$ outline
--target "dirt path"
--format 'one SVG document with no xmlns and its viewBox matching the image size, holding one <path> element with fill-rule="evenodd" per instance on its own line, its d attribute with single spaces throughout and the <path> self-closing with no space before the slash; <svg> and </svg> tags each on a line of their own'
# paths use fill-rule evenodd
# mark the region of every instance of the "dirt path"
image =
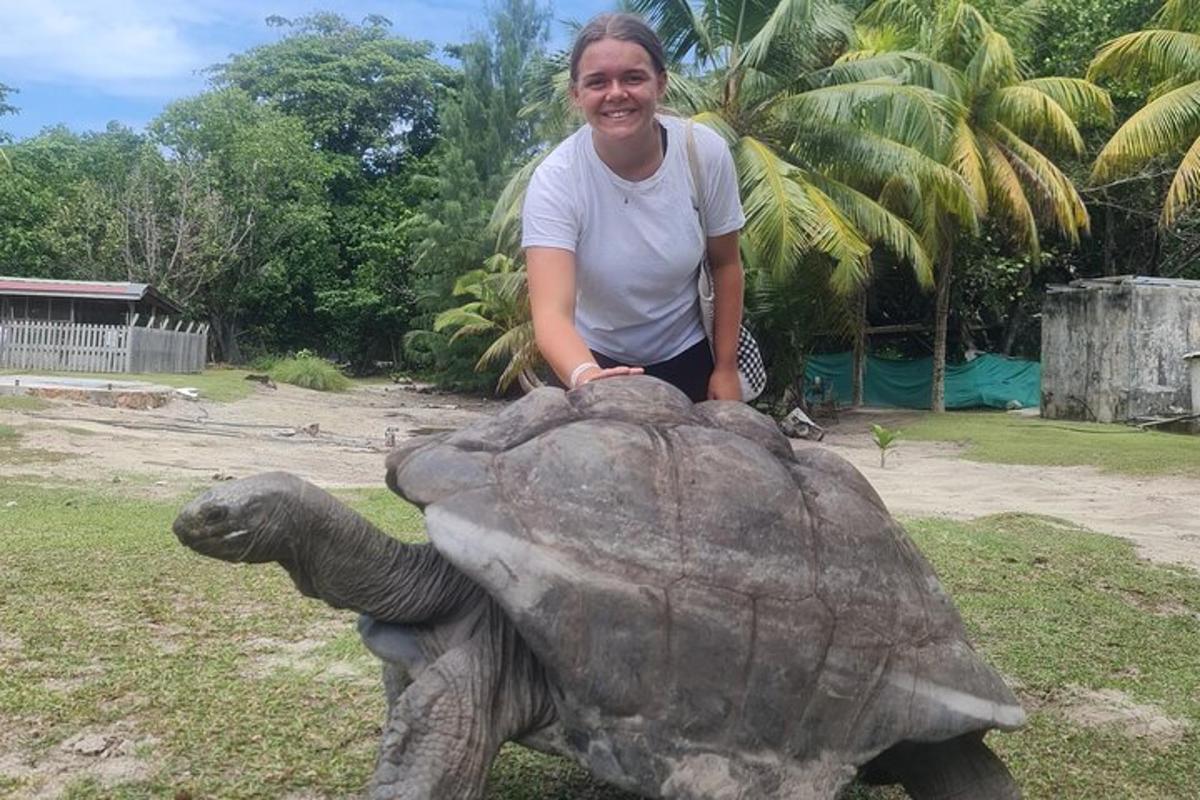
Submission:
<svg viewBox="0 0 1200 800">
<path fill-rule="evenodd" d="M 380 486 L 388 440 L 400 441 L 420 433 L 457 427 L 503 407 L 503 402 L 424 392 L 396 386 L 361 387 L 342 395 L 329 395 L 282 385 L 274 390 L 260 386 L 248 399 L 226 404 L 177 400 L 155 411 L 133 411 L 59 402 L 40 412 L 24 413 L 0 411 L 0 425 L 11 425 L 23 433 L 22 446 L 70 454 L 70 458 L 51 464 L 0 462 L 0 477 L 33 473 L 58 480 L 91 482 L 118 479 L 149 484 L 150 491 L 173 494 L 201 483 L 276 469 L 287 470 L 326 486 Z M 1000 512 L 1045 514 L 1133 540 L 1148 559 L 1200 567 L 1200 481 L 1177 478 L 1129 478 L 1086 468 L 1056 468 L 985 464 L 962 460 L 953 445 L 904 442 L 882 470 L 865 420 L 846 415 L 824 441 L 863 471 L 895 514 L 914 516 L 940 515 L 962 519 Z"/>
</svg>

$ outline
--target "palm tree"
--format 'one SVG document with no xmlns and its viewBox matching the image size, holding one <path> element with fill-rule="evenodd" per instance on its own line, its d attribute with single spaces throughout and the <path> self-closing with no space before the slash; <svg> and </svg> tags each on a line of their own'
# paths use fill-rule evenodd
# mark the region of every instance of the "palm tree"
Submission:
<svg viewBox="0 0 1200 800">
<path fill-rule="evenodd" d="M 1084 119 L 1112 120 L 1112 104 L 1106 92 L 1087 80 L 1063 77 L 1025 78 L 1009 37 L 1018 42 L 1036 32 L 1042 11 L 1039 0 L 1028 0 L 992 24 L 975 6 L 961 0 L 877 0 L 859 16 L 863 41 L 877 46 L 851 56 L 877 57 L 884 50 L 910 57 L 903 74 L 906 81 L 938 90 L 959 105 L 963 112 L 955 125 L 948 163 L 965 182 L 977 209 L 1003 223 L 1015 248 L 1040 262 L 1042 229 L 1053 229 L 1074 246 L 1089 228 L 1089 215 L 1075 186 L 1047 153 L 1080 157 L 1085 146 L 1077 125 Z M 938 262 L 931 408 L 943 412 L 946 339 L 953 274 L 955 238 L 963 232 L 937 206 L 906 200 L 911 215 L 922 232 L 923 241 Z"/>
<path fill-rule="evenodd" d="M 485 261 L 485 266 L 462 275 L 456 282 L 454 295 L 474 298 L 465 304 L 442 312 L 434 321 L 435 332 L 455 329 L 450 341 L 470 335 L 491 335 L 496 337 L 480 358 L 476 366 L 479 371 L 502 362 L 505 366 L 498 381 L 498 390 L 505 391 L 515 379 L 527 391 L 541 383 L 534 370 L 541 361 L 534 339 L 528 303 L 524 266 L 503 254 L 496 254 Z"/>
<path fill-rule="evenodd" d="M 1181 212 L 1194 203 L 1200 195 L 1200 0 L 1167 0 L 1146 29 L 1121 36 L 1103 45 L 1089 67 L 1088 78 L 1118 77 L 1153 84 L 1147 103 L 1120 127 L 1098 155 L 1092 173 L 1092 181 L 1099 183 L 1133 173 L 1153 158 L 1165 156 L 1181 157 L 1162 207 L 1159 223 L 1163 229 L 1173 225 Z"/>
</svg>

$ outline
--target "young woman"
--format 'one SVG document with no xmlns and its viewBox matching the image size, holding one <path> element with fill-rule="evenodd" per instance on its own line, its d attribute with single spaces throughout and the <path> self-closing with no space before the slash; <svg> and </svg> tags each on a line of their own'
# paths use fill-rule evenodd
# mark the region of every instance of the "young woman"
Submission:
<svg viewBox="0 0 1200 800">
<path fill-rule="evenodd" d="M 707 399 L 742 399 L 735 355 L 742 310 L 743 276 L 737 239 L 744 221 L 732 159 L 724 139 L 703 125 L 692 126 L 708 230 L 702 231 L 688 162 L 685 120 L 657 113 L 668 83 L 663 48 L 654 33 L 639 17 L 622 13 L 597 16 L 579 31 L 570 59 L 571 96 L 587 123 L 555 149 L 536 170 L 527 191 L 523 212 L 523 239 L 535 336 L 539 350 L 566 387 L 574 388 L 596 379 L 645 372 L 673 383 L 695 401 Z M 714 341 L 708 342 L 701 322 L 697 286 L 699 263 L 706 250 L 712 270 L 715 296 Z"/>
</svg>

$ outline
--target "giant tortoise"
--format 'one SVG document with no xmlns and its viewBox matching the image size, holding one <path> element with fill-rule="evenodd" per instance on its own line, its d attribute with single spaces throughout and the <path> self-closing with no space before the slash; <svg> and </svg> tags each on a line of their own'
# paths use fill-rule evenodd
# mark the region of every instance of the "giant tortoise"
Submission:
<svg viewBox="0 0 1200 800">
<path fill-rule="evenodd" d="M 374 799 L 465 800 L 482 797 L 488 766 L 503 742 L 514 739 L 567 755 L 605 781 L 650 798 L 745 800 L 832 798 L 857 774 L 874 781 L 902 783 L 913 798 L 1014 798 L 1020 795 L 1006 768 L 983 742 L 984 732 L 1021 726 L 1024 712 L 1000 676 L 973 652 L 958 614 L 929 566 L 862 475 L 840 457 L 814 444 L 795 451 L 768 418 L 737 402 L 693 403 L 668 384 L 643 376 L 594 381 L 575 391 L 540 388 L 496 415 L 454 432 L 414 440 L 389 454 L 387 483 L 423 511 L 431 545 L 405 545 L 387 535 L 316 487 L 284 473 L 265 474 L 215 488 L 184 508 L 174 525 L 178 538 L 198 552 L 233 562 L 279 562 L 304 594 L 363 614 L 366 644 L 412 680 L 394 693 L 371 789 Z"/>
</svg>

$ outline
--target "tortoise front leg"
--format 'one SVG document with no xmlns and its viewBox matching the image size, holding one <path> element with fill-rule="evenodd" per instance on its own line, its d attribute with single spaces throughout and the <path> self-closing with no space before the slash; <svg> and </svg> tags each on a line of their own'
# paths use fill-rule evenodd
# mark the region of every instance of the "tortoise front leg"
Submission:
<svg viewBox="0 0 1200 800">
<path fill-rule="evenodd" d="M 488 600 L 472 636 L 420 670 L 391 706 L 370 791 L 371 800 L 478 800 L 484 796 L 488 770 L 502 743 L 549 724 L 554 714 L 542 670 L 499 609 Z"/>
</svg>

